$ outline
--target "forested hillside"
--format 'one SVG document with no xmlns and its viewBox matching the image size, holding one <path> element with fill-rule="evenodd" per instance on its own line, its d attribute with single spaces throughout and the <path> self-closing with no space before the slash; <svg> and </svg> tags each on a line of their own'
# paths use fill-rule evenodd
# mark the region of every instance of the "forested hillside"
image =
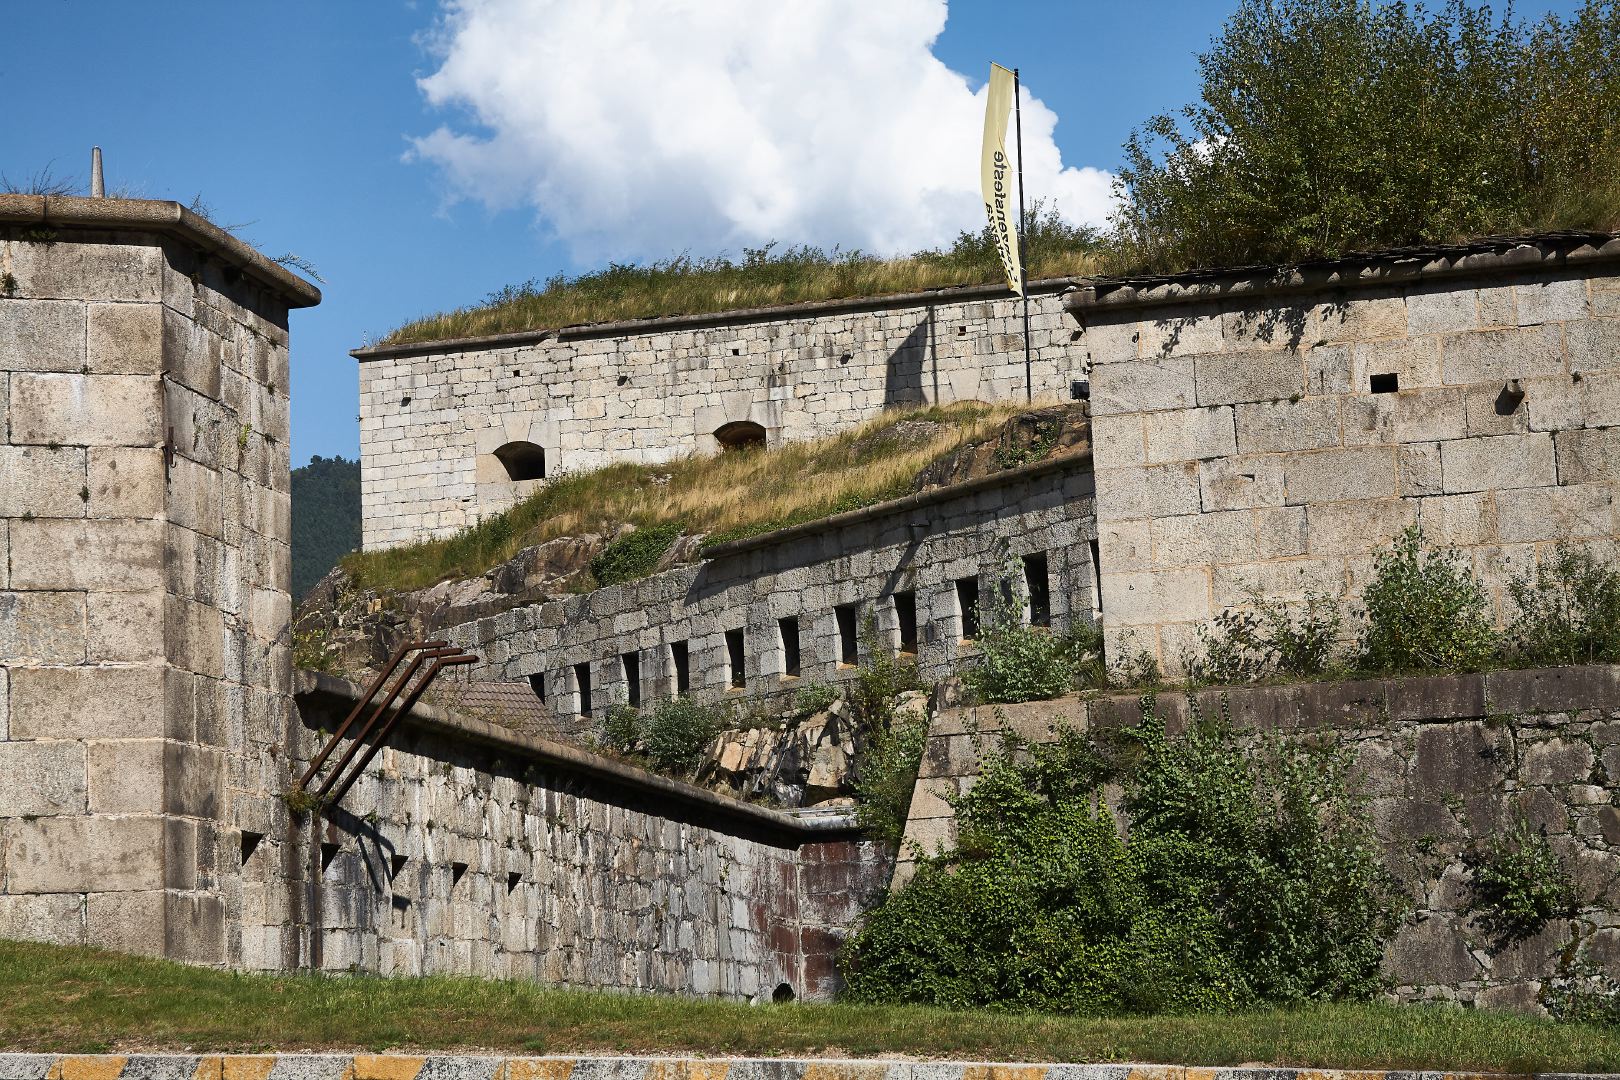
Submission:
<svg viewBox="0 0 1620 1080">
<path fill-rule="evenodd" d="M 342 457 L 324 458 L 317 455 L 306 466 L 292 470 L 291 478 L 291 507 L 292 591 L 295 599 L 300 598 L 345 554 L 359 547 L 361 540 L 360 464 Z"/>
</svg>

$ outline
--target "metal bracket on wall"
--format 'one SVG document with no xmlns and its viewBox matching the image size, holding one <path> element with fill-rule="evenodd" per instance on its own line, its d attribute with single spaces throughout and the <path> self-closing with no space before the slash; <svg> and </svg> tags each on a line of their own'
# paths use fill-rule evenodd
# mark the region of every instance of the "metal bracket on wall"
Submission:
<svg viewBox="0 0 1620 1080">
<path fill-rule="evenodd" d="M 388 688 L 314 795 L 317 807 L 336 805 L 375 756 L 404 715 L 408 714 L 444 667 L 477 663 L 478 657 L 442 640 L 402 643 L 297 782 L 297 790 L 306 792 L 316 775 L 365 710 L 372 705 L 385 684 Z M 404 672 L 394 677 L 404 663 Z"/>
</svg>

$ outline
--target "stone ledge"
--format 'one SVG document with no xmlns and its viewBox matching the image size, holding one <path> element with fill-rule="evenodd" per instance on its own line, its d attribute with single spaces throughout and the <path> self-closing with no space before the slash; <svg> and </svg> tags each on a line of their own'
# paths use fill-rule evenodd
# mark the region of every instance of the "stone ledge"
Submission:
<svg viewBox="0 0 1620 1080">
<path fill-rule="evenodd" d="M 0 1080 L 426 1080 L 566 1080 L 576 1075 L 583 1080 L 983 1080 L 986 1076 L 1001 1080 L 1405 1080 L 1459 1076 L 1524 1080 L 1606 1080 L 1618 1074 L 1430 1072 L 1288 1068 L 1214 1067 L 1144 1064 L 1085 1064 L 814 1058 L 509 1057 L 465 1055 L 272 1054 L 268 1055 L 74 1055 L 0 1053 Z"/>
<path fill-rule="evenodd" d="M 173 201 L 0 194 L 0 223 L 63 227 L 154 231 L 178 236 L 235 264 L 283 297 L 291 308 L 318 306 L 323 296 L 318 288 L 202 217 Z"/>
<path fill-rule="evenodd" d="M 1173 275 L 1101 281 L 1078 285 L 1064 296 L 1064 307 L 1083 322 L 1085 314 L 1228 300 L 1245 302 L 1274 296 L 1332 290 L 1384 288 L 1465 276 L 1484 276 L 1575 267 L 1594 263 L 1620 261 L 1620 236 L 1610 233 L 1568 233 L 1486 238 L 1468 244 L 1444 245 L 1362 254 L 1298 265 L 1215 269 Z"/>
<path fill-rule="evenodd" d="M 859 835 L 852 812 L 817 810 L 786 812 L 728 798 L 697 786 L 663 776 L 562 743 L 516 731 L 419 701 L 404 718 L 404 724 L 454 739 L 477 742 L 600 779 L 605 779 L 655 796 L 698 807 L 720 816 L 740 819 L 785 835 L 797 844 Z M 300 669 L 295 672 L 294 695 L 296 700 L 322 699 L 350 707 L 365 693 L 359 685 L 332 675 Z M 11 1080 L 1 1072 L 0 1080 Z"/>
</svg>

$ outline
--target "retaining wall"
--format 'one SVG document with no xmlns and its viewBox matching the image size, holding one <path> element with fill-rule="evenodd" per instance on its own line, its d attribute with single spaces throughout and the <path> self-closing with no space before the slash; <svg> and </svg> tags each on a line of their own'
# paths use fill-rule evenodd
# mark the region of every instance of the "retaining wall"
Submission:
<svg viewBox="0 0 1620 1080">
<path fill-rule="evenodd" d="M 1421 523 L 1429 540 L 1463 548 L 1506 617 L 1505 583 L 1560 540 L 1589 543 L 1607 556 L 1616 537 L 1615 492 L 1620 476 L 1620 239 L 1567 235 L 1368 257 L 1286 271 L 1222 272 L 1136 283 L 1102 283 L 1068 294 L 1094 366 L 1091 385 L 1105 625 L 1113 655 L 1145 649 L 1168 671 L 1180 671 L 1198 625 L 1244 600 L 1246 586 L 1272 598 L 1296 599 L 1309 588 L 1351 598 L 1367 582 L 1375 553 L 1406 525 Z"/>
<path fill-rule="evenodd" d="M 289 624 L 288 309 L 318 303 L 319 291 L 174 203 L 0 195 L 0 935 L 99 945 L 208 964 L 236 963 L 241 955 L 235 852 L 239 836 L 271 832 L 278 820 L 276 749 L 291 722 Z"/>
<path fill-rule="evenodd" d="M 1534 1008 L 1543 983 L 1575 954 L 1620 977 L 1620 667 L 1604 666 L 1201 691 L 1190 696 L 1205 717 L 1218 716 L 1225 700 L 1238 731 L 1341 738 L 1357 752 L 1374 826 L 1413 906 L 1386 952 L 1385 968 L 1402 1000 L 1454 1000 L 1469 1004 Z M 911 807 L 896 883 L 909 879 L 916 849 L 931 852 L 955 842 L 955 819 L 945 796 L 965 791 L 980 768 L 972 731 L 1012 730 L 1035 741 L 1050 739 L 1053 724 L 1100 732 L 1138 724 L 1141 698 L 1118 696 L 943 710 L 935 717 Z M 1471 914 L 1466 853 L 1522 816 L 1548 832 L 1553 847 L 1574 877 L 1581 904 L 1575 918 L 1559 919 L 1528 940 L 1504 946 Z M 1171 731 L 1183 729 L 1190 713 L 1187 693 L 1163 693 L 1155 706 Z"/>
<path fill-rule="evenodd" d="M 921 676 L 931 682 L 951 674 L 978 651 L 965 637 L 959 580 L 989 601 L 1007 557 L 1043 556 L 1049 623 L 1061 631 L 1075 620 L 1094 621 L 1093 502 L 1089 457 L 1082 453 L 711 549 L 703 561 L 628 583 L 512 611 L 450 629 L 444 636 L 482 656 L 485 663 L 469 669 L 471 678 L 514 682 L 536 677 L 547 705 L 559 716 L 578 716 L 582 708 L 579 672 L 587 666 L 592 715 L 631 699 L 625 657 L 631 657 L 641 703 L 673 694 L 677 686 L 677 649 L 685 649 L 687 691 L 702 701 L 787 697 L 809 682 L 839 683 L 854 678 L 858 667 L 844 650 L 853 629 L 858 651 L 869 618 L 879 647 L 891 652 L 913 648 Z M 741 633 L 741 685 L 737 681 L 728 634 Z M 787 636 L 796 636 L 798 669 L 791 675 Z M 912 627 L 902 635 L 902 607 L 909 596 Z M 796 635 L 784 629 L 783 620 L 795 620 Z"/>
<path fill-rule="evenodd" d="M 836 433 L 894 406 L 1023 399 L 1026 381 L 1021 305 L 1001 288 L 977 288 L 598 325 L 480 339 L 358 349 L 364 546 L 373 549 L 446 535 L 508 506 L 537 487 L 539 480 L 514 480 L 494 452 L 507 444 L 530 443 L 544 451 L 546 474 L 594 469 L 614 461 L 657 462 L 718 449 L 715 433 L 728 424 L 757 424 L 770 444 Z M 1058 295 L 1068 281 L 1032 283 L 1030 384 L 1037 399 L 1067 398 L 1086 366 L 1073 323 L 1064 313 Z"/>
</svg>

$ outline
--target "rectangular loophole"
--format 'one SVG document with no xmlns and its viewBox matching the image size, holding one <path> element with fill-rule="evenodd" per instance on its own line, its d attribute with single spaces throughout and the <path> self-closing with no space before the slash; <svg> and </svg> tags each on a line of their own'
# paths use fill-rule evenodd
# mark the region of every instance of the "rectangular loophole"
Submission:
<svg viewBox="0 0 1620 1080">
<path fill-rule="evenodd" d="M 591 675 L 589 661 L 573 665 L 576 690 L 576 713 L 582 717 L 589 717 L 593 716 Z"/>
<path fill-rule="evenodd" d="M 798 619 L 793 617 L 778 619 L 778 625 L 782 651 L 782 675 L 789 677 L 799 677 L 801 673 L 799 626 Z"/>
<path fill-rule="evenodd" d="M 916 655 L 918 644 L 918 630 L 916 614 L 915 593 L 910 591 L 895 592 L 892 597 L 896 618 L 900 653 Z"/>
<path fill-rule="evenodd" d="M 452 861 L 451 866 L 451 885 L 453 889 L 460 882 L 466 873 L 469 867 L 468 863 Z"/>
<path fill-rule="evenodd" d="M 639 708 L 641 701 L 641 692 L 639 662 L 639 656 L 634 652 L 627 652 L 620 656 L 622 672 L 626 687 L 627 703 L 631 708 Z"/>
<path fill-rule="evenodd" d="M 256 850 L 263 838 L 264 834 L 243 830 L 240 837 L 241 857 L 241 863 L 245 865 Z"/>
<path fill-rule="evenodd" d="M 1384 373 L 1370 375 L 1370 384 L 1371 392 L 1377 394 L 1399 392 L 1399 378 L 1398 373 Z"/>
<path fill-rule="evenodd" d="M 738 689 L 745 687 L 746 683 L 745 665 L 746 661 L 744 629 L 739 628 L 725 631 L 725 641 L 729 673 L 729 684 L 731 688 Z"/>
<path fill-rule="evenodd" d="M 683 640 L 670 643 L 670 660 L 674 675 L 675 694 L 680 695 L 690 692 L 690 669 L 688 643 Z"/>
<path fill-rule="evenodd" d="M 515 872 L 509 872 L 507 876 L 507 891 L 509 894 L 515 890 L 522 880 L 522 874 Z"/>
<path fill-rule="evenodd" d="M 1045 553 L 1033 553 L 1023 557 L 1022 561 L 1025 580 L 1029 623 L 1035 626 L 1049 626 L 1051 621 L 1048 561 Z"/>
<path fill-rule="evenodd" d="M 962 641 L 970 641 L 976 639 L 979 634 L 979 585 L 976 577 L 955 580 L 955 595 Z"/>
<path fill-rule="evenodd" d="M 535 697 L 543 703 L 546 700 L 545 695 L 545 674 L 537 672 L 529 675 L 528 680 L 529 685 Z"/>
<path fill-rule="evenodd" d="M 838 636 L 838 655 L 840 665 L 853 666 L 858 663 L 858 605 L 853 604 L 835 606 L 835 614 Z"/>
</svg>

